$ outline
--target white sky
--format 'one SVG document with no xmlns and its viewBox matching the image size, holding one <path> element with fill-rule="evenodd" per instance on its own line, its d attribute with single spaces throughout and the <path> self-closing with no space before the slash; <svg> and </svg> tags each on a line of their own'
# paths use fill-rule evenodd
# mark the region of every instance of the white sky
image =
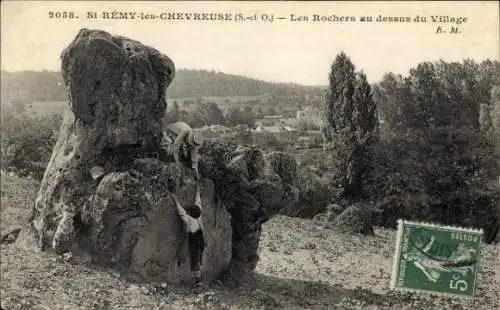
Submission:
<svg viewBox="0 0 500 310">
<path fill-rule="evenodd" d="M 173 59 L 177 68 L 206 69 L 279 82 L 294 82 L 311 85 L 327 85 L 329 67 L 336 55 L 342 50 L 351 58 L 357 69 L 363 69 L 371 82 L 378 80 L 384 73 L 390 71 L 404 74 L 419 62 L 431 60 L 461 61 L 466 58 L 478 60 L 499 59 L 499 5 L 496 1 L 482 2 L 374 2 L 267 2 L 180 2 L 58 1 L 54 2 L 16 1 L 1 1 L 1 66 L 3 70 L 60 70 L 60 53 L 71 41 L 82 27 L 99 29 L 133 38 L 158 49 Z M 273 23 L 257 22 L 238 23 L 232 22 L 107 20 L 90 20 L 85 18 L 87 11 L 113 11 L 158 13 L 165 12 L 200 12 L 259 14 L 265 13 L 288 17 L 292 14 L 309 16 L 316 14 L 346 16 L 402 16 L 414 17 L 418 15 L 427 17 L 428 23 L 393 23 L 291 22 L 287 20 L 278 20 Z M 455 26 L 461 27 L 462 34 L 435 34 L 438 24 L 430 22 L 430 15 L 445 15 L 468 18 L 467 23 Z M 60 20 L 48 18 L 48 11 L 74 11 L 80 19 Z"/>
</svg>

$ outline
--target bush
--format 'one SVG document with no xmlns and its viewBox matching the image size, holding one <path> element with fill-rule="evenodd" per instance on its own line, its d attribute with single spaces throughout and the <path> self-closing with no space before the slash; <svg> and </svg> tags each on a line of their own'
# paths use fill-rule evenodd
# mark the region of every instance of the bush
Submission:
<svg viewBox="0 0 500 310">
<path fill-rule="evenodd" d="M 30 116 L 23 114 L 17 115 L 7 114 L 2 116 L 1 126 L 2 134 L 2 145 L 1 149 L 2 155 L 2 170 L 14 170 L 18 176 L 30 176 L 39 180 L 43 178 L 44 172 L 52 153 L 52 150 L 57 140 L 59 129 L 63 118 L 59 115 Z"/>
<path fill-rule="evenodd" d="M 286 215 L 291 216 L 305 218 L 312 218 L 317 214 L 325 212 L 327 207 L 333 198 L 331 193 L 332 193 L 328 179 L 322 177 L 313 169 L 306 167 L 301 167 L 298 169 L 296 185 L 299 190 L 299 199 L 296 207 L 292 210 L 287 210 Z"/>
<path fill-rule="evenodd" d="M 492 180 L 496 179 L 499 173 L 498 159 L 495 155 L 494 145 L 479 131 L 466 128 L 459 130 L 455 130 L 448 128 L 439 128 L 432 131 L 430 135 L 429 151 L 431 160 L 427 162 L 429 193 L 432 197 L 431 206 L 433 213 L 432 220 L 451 225 L 465 225 L 485 229 L 485 238 L 487 242 L 492 241 L 489 236 L 495 232 L 500 225 L 500 207 L 499 203 L 500 195 L 498 188 L 492 185 Z"/>
<path fill-rule="evenodd" d="M 429 214 L 429 202 L 430 198 L 426 182 L 426 172 L 422 150 L 412 137 L 403 137 L 399 136 L 389 141 L 382 141 L 367 148 L 365 162 L 370 164 L 366 175 L 363 181 L 363 188 L 366 195 L 375 202 L 375 206 L 380 212 L 375 224 L 387 227 L 396 227 L 397 219 L 402 218 L 416 220 L 425 220 Z"/>
<path fill-rule="evenodd" d="M 219 139 L 213 140 L 206 140 L 200 150 L 203 161 L 213 163 L 214 165 L 219 164 L 228 164 L 231 159 L 236 156 L 236 151 L 239 145 L 237 137 L 230 136 L 226 136 Z"/>
<path fill-rule="evenodd" d="M 481 228 L 485 229 L 485 240 L 490 243 L 500 224 L 499 213 L 499 191 L 491 183 L 496 177 L 499 171 L 493 145 L 478 131 L 465 128 L 459 129 L 444 127 L 426 130 L 425 138 L 414 135 L 406 135 L 394 136 L 371 147 L 367 151 L 365 161 L 371 164 L 363 183 L 364 190 L 375 203 L 380 212 L 375 224 L 383 226 L 395 227 L 398 218 L 434 222 L 449 225 L 456 225 Z"/>
</svg>

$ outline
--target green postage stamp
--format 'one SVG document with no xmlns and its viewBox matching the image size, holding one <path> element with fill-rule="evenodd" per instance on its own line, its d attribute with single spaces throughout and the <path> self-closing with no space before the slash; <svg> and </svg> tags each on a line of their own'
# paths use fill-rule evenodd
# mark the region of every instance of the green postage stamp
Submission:
<svg viewBox="0 0 500 310">
<path fill-rule="evenodd" d="M 443 226 L 399 220 L 391 284 L 391 288 L 398 290 L 424 292 L 439 295 L 450 295 L 468 298 L 473 298 L 475 293 L 478 262 L 480 255 L 480 247 L 483 231 L 474 229 L 458 228 L 447 226 Z"/>
</svg>

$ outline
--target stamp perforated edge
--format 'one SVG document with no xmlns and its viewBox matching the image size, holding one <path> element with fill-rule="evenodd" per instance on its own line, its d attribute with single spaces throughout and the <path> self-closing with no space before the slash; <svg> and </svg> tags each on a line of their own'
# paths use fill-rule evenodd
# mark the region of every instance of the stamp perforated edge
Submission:
<svg viewBox="0 0 500 310">
<path fill-rule="evenodd" d="M 404 228 L 404 224 L 408 224 L 423 227 L 429 227 L 439 229 L 445 229 L 457 231 L 461 231 L 478 234 L 482 237 L 484 231 L 483 229 L 467 228 L 458 226 L 446 225 L 441 225 L 428 222 L 423 222 L 409 221 L 401 219 L 397 219 L 397 231 L 393 261 L 393 265 L 390 286 L 391 290 L 416 293 L 424 293 L 430 295 L 445 297 L 450 297 L 450 296 L 463 298 L 467 300 L 473 299 L 475 295 L 477 286 L 475 283 L 473 293 L 471 296 L 458 294 L 438 292 L 402 287 L 396 286 L 397 275 L 399 266 L 398 262 L 399 260 L 401 249 L 400 244 L 402 237 Z M 478 246 L 479 250 L 478 253 L 481 253 L 482 238 L 481 237 Z M 480 255 L 478 255 L 476 266 L 478 267 L 480 262 Z M 477 281 L 478 268 L 477 267 L 475 275 L 475 281 Z"/>
<path fill-rule="evenodd" d="M 395 243 L 394 253 L 393 260 L 393 266 L 391 276 L 390 288 L 393 289 L 397 289 L 396 286 L 397 275 L 399 267 L 398 260 L 399 262 L 400 252 L 400 245 L 403 232 L 403 220 L 398 218 L 397 223 L 397 233 Z"/>
<path fill-rule="evenodd" d="M 440 229 L 456 230 L 468 232 L 470 233 L 483 234 L 484 230 L 482 229 L 470 228 L 458 226 L 436 224 L 428 222 L 421 222 L 411 221 L 400 219 L 398 221 L 398 228 L 399 230 L 399 225 L 407 224 L 411 225 L 415 225 L 423 227 L 430 227 Z"/>
</svg>

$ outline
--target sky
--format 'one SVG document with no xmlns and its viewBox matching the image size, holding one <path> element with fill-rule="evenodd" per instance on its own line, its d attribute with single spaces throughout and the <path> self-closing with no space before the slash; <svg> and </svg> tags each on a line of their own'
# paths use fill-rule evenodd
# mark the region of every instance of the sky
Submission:
<svg viewBox="0 0 500 310">
<path fill-rule="evenodd" d="M 112 33 L 126 36 L 156 48 L 170 57 L 178 68 L 213 70 L 275 82 L 291 82 L 309 85 L 327 85 L 330 66 L 336 55 L 343 51 L 350 57 L 357 70 L 364 70 L 370 83 L 377 81 L 387 72 L 407 74 L 409 69 L 423 61 L 462 61 L 467 58 L 479 61 L 486 59 L 499 59 L 499 5 L 497 1 L 423 2 L 374 2 L 307 2 L 299 1 L 277 2 L 238 2 L 232 1 L 204 2 L 92 1 L 1 1 L 1 69 L 10 71 L 31 70 L 60 70 L 60 52 L 70 43 L 81 28 L 100 29 Z M 113 11 L 142 13 L 158 15 L 169 12 L 202 13 L 228 13 L 233 17 L 237 14 L 282 17 L 287 19 L 270 22 L 260 21 L 237 22 L 233 21 L 137 20 L 86 19 L 87 12 L 97 12 L 101 17 L 103 12 Z M 314 14 L 322 16 L 351 16 L 356 18 L 356 22 L 321 22 L 312 20 Z M 453 17 L 467 17 L 467 22 L 460 24 L 431 22 L 431 15 L 443 15 Z M 412 18 L 410 23 L 376 22 L 378 15 Z M 78 19 L 63 19 L 49 18 L 49 12 L 74 12 Z M 438 26 L 449 30 L 451 26 L 458 27 L 460 33 L 435 33 Z M 291 15 L 308 17 L 309 21 L 291 21 Z M 373 16 L 374 21 L 370 23 L 358 21 L 361 16 Z M 427 17 L 427 22 L 412 22 L 417 15 Z"/>
</svg>

